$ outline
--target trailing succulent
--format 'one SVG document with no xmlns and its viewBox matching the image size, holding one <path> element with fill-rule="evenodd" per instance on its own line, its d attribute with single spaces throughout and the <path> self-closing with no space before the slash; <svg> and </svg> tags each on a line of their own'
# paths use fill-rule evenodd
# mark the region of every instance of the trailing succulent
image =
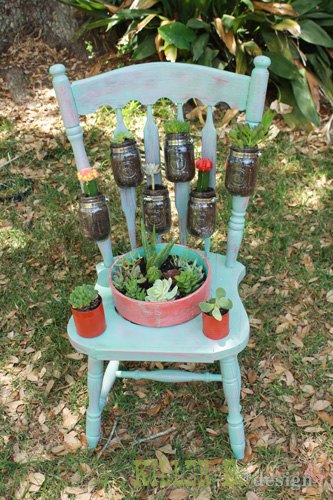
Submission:
<svg viewBox="0 0 333 500">
<path fill-rule="evenodd" d="M 212 316 L 217 320 L 220 321 L 222 320 L 222 316 L 221 312 L 230 310 L 233 306 L 232 301 L 226 297 L 226 291 L 222 288 L 216 288 L 216 298 L 212 298 L 205 302 L 201 302 L 199 305 L 201 311 Z"/>
<path fill-rule="evenodd" d="M 69 299 L 71 306 L 75 309 L 82 309 L 90 306 L 97 300 L 98 296 L 98 292 L 93 285 L 89 285 L 83 284 L 85 285 L 77 286 L 71 293 Z"/>
</svg>

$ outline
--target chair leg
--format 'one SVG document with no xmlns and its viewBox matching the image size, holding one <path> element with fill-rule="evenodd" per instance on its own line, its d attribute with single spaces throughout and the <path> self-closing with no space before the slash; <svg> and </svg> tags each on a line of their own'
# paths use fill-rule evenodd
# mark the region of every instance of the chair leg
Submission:
<svg viewBox="0 0 333 500">
<path fill-rule="evenodd" d="M 243 421 L 241 413 L 240 398 L 240 371 L 237 356 L 232 356 L 234 357 L 227 358 L 220 361 L 224 392 L 228 405 L 228 426 L 231 448 L 234 454 L 237 459 L 243 459 L 245 450 L 245 439 Z"/>
<path fill-rule="evenodd" d="M 86 435 L 88 444 L 90 448 L 95 448 L 100 438 L 101 416 L 100 398 L 103 378 L 104 366 L 104 362 L 101 360 L 97 360 L 89 355 L 88 360 L 88 386 L 89 404 L 86 417 Z"/>
<path fill-rule="evenodd" d="M 100 406 L 101 410 L 103 410 L 106 403 L 107 397 L 115 381 L 116 377 L 116 373 L 119 367 L 119 361 L 109 361 L 109 362 L 104 374 L 101 392 L 100 402 Z"/>
</svg>

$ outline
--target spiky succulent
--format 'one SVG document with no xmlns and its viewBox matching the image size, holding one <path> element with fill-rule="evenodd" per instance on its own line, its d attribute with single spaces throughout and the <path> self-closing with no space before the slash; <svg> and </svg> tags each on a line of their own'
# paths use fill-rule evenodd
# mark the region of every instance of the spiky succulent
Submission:
<svg viewBox="0 0 333 500">
<path fill-rule="evenodd" d="M 250 147 L 254 147 L 261 143 L 268 134 L 270 126 L 271 125 L 275 115 L 271 110 L 267 109 L 263 116 L 260 124 L 252 128 L 250 126 L 248 123 L 243 123 L 237 124 L 229 134 L 233 144 L 242 150 L 245 146 Z"/>
<path fill-rule="evenodd" d="M 190 127 L 189 123 L 175 119 L 168 121 L 164 124 L 164 129 L 166 134 L 173 133 L 187 133 L 190 131 Z"/>
<path fill-rule="evenodd" d="M 113 143 L 117 144 L 121 144 L 127 140 L 133 139 L 135 137 L 129 132 L 119 132 L 115 134 L 112 140 Z"/>
<path fill-rule="evenodd" d="M 170 278 L 167 280 L 159 280 L 161 279 L 156 280 L 153 286 L 147 290 L 147 296 L 145 297 L 145 301 L 150 302 L 156 302 L 169 301 L 174 299 L 178 291 L 177 284 L 171 291 L 170 289 L 172 285 L 172 279 Z"/>
<path fill-rule="evenodd" d="M 175 276 L 175 279 L 177 283 L 179 290 L 182 295 L 188 295 L 192 293 L 197 290 L 200 286 L 202 280 L 201 275 L 193 270 L 182 270 L 179 275 Z"/>
<path fill-rule="evenodd" d="M 93 285 L 83 284 L 85 285 L 77 286 L 71 293 L 69 299 L 71 306 L 75 309 L 79 309 L 87 307 L 91 305 L 98 297 L 98 293 L 95 289 Z"/>
<path fill-rule="evenodd" d="M 139 287 L 138 282 L 136 278 L 132 278 L 132 279 L 127 280 L 124 284 L 125 295 L 130 298 L 143 301 L 145 298 L 145 290 Z"/>
<path fill-rule="evenodd" d="M 149 283 L 153 283 L 161 277 L 162 273 L 156 266 L 151 266 L 147 271 L 147 278 L 149 282 Z"/>
<path fill-rule="evenodd" d="M 147 236 L 146 230 L 143 219 L 141 221 L 141 232 L 142 242 L 146 264 L 147 271 L 153 266 L 159 269 L 168 257 L 175 242 L 174 240 L 165 245 L 161 251 L 157 253 L 156 248 L 156 240 L 155 225 L 153 228 L 152 236 L 151 240 L 151 244 L 149 244 Z"/>
<path fill-rule="evenodd" d="M 233 306 L 232 301 L 226 297 L 226 291 L 222 288 L 216 288 L 216 298 L 212 298 L 205 302 L 200 302 L 199 306 L 202 312 L 212 315 L 216 320 L 221 321 L 222 319 L 222 315 L 220 310 L 222 309 L 226 311 L 230 310 Z"/>
</svg>

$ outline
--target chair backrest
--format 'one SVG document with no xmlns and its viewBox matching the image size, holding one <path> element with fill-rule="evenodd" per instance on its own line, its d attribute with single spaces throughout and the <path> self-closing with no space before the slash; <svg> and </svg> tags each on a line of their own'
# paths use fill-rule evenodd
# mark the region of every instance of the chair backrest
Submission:
<svg viewBox="0 0 333 500">
<path fill-rule="evenodd" d="M 179 120 L 183 120 L 183 105 L 191 98 L 198 98 L 207 108 L 207 119 L 202 131 L 202 156 L 210 159 L 214 165 L 210 179 L 210 186 L 215 187 L 216 155 L 216 132 L 213 119 L 212 107 L 221 101 L 236 109 L 246 112 L 246 120 L 252 127 L 260 123 L 264 106 L 268 77 L 269 58 L 260 55 L 254 59 L 254 67 L 251 76 L 241 75 L 204 66 L 161 62 L 141 64 L 114 70 L 70 83 L 66 75 L 64 66 L 60 64 L 54 65 L 50 69 L 57 98 L 68 137 L 72 145 L 78 170 L 89 166 L 89 161 L 84 147 L 82 130 L 79 121 L 79 116 L 95 112 L 101 105 L 108 105 L 115 109 L 117 114 L 116 132 L 127 131 L 122 118 L 122 109 L 130 100 L 136 100 L 147 107 L 147 116 L 144 131 L 145 159 L 147 163 L 160 163 L 160 146 L 158 130 L 153 118 L 152 105 L 161 98 L 168 98 L 177 105 Z M 122 207 L 126 217 L 132 249 L 136 246 L 135 231 L 136 194 L 134 188 L 121 188 Z M 186 243 L 186 218 L 189 193 L 189 182 L 175 183 L 176 207 L 179 215 L 180 237 L 182 243 Z M 207 250 L 209 246 L 209 239 L 205 245 Z"/>
</svg>

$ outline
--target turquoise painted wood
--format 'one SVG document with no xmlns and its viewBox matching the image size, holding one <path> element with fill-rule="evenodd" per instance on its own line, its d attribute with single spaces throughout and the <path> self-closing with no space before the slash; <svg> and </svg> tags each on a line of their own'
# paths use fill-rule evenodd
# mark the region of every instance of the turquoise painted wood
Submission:
<svg viewBox="0 0 333 500">
<path fill-rule="evenodd" d="M 236 260 L 242 240 L 248 198 L 233 196 L 229 226 L 226 256 L 210 253 L 210 239 L 205 240 L 205 250 L 212 267 L 212 294 L 218 286 L 223 286 L 234 303 L 234 307 L 230 312 L 230 333 L 226 338 L 219 341 L 210 340 L 203 335 L 200 315 L 184 324 L 169 328 L 147 328 L 126 321 L 115 311 L 107 277 L 113 258 L 111 243 L 107 240 L 98 244 L 104 260 L 97 267 L 98 278 L 96 287 L 103 299 L 106 316 L 107 328 L 101 336 L 93 339 L 86 339 L 77 335 L 73 318 L 68 321 L 68 333 L 70 342 L 77 351 L 88 355 L 88 384 L 89 402 L 86 425 L 87 440 L 91 448 L 96 447 L 100 437 L 101 415 L 109 393 L 117 378 L 147 379 L 174 382 L 195 381 L 222 382 L 228 405 L 228 427 L 231 447 L 237 459 L 244 458 L 245 441 L 240 402 L 241 376 L 237 355 L 246 347 L 249 336 L 249 320 L 238 293 L 238 286 L 245 274 L 245 267 Z M 94 112 L 102 105 L 110 105 L 117 111 L 117 131 L 126 131 L 121 110 L 126 103 L 134 99 L 147 106 L 147 117 L 144 132 L 146 162 L 160 163 L 159 134 L 152 114 L 152 105 L 160 98 L 167 97 L 177 105 L 177 119 L 183 119 L 183 104 L 190 98 L 198 98 L 208 107 L 206 124 L 202 133 L 202 155 L 213 160 L 214 170 L 210 177 L 210 186 L 215 186 L 216 152 L 216 131 L 214 125 L 212 107 L 219 102 L 225 102 L 232 108 L 246 111 L 246 119 L 252 127 L 260 122 L 263 110 L 268 77 L 269 58 L 260 55 L 254 59 L 255 67 L 250 77 L 206 67 L 175 63 L 149 63 L 119 69 L 70 84 L 63 65 L 55 65 L 50 70 L 66 131 L 72 146 L 78 170 L 88 166 L 89 162 L 84 148 L 82 130 L 79 123 L 79 116 Z M 119 370 L 119 361 L 163 361 L 220 363 L 221 374 L 184 372 L 179 370 L 156 370 L 149 372 Z M 122 207 L 126 217 L 132 249 L 136 246 L 135 231 L 136 193 L 133 188 L 121 190 Z M 186 243 L 186 214 L 190 183 L 178 183 L 175 187 L 176 206 L 179 216 L 181 242 Z M 104 371 L 104 361 L 109 362 Z"/>
</svg>

